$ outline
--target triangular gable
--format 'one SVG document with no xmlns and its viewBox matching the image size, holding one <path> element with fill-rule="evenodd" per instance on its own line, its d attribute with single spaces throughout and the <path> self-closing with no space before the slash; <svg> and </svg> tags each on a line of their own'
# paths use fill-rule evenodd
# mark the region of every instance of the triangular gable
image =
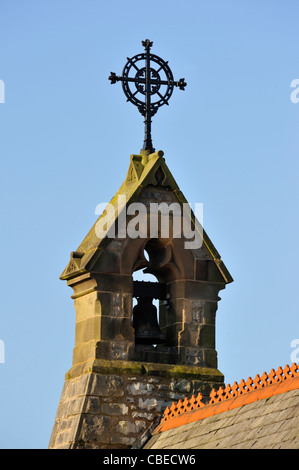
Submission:
<svg viewBox="0 0 299 470">
<path fill-rule="evenodd" d="M 114 215 L 111 219 L 107 221 L 108 226 L 107 229 L 111 228 L 115 223 L 120 214 L 125 208 L 129 204 L 137 201 L 141 191 L 147 186 L 151 185 L 155 186 L 159 185 L 167 188 L 173 191 L 179 203 L 183 204 L 188 202 L 177 184 L 165 162 L 162 150 L 149 155 L 132 155 L 126 178 L 121 186 L 110 202 L 114 209 Z M 104 239 L 99 238 L 96 232 L 96 226 L 99 220 L 106 214 L 104 210 L 76 251 L 71 253 L 71 258 L 69 263 L 59 278 L 65 280 L 86 272 L 88 268 L 100 254 Z M 233 280 L 227 269 L 221 259 L 219 254 L 204 230 L 202 230 L 203 239 L 203 243 L 207 249 L 224 279 L 225 283 L 231 283 Z M 195 216 L 191 209 L 191 219 L 195 223 Z"/>
</svg>

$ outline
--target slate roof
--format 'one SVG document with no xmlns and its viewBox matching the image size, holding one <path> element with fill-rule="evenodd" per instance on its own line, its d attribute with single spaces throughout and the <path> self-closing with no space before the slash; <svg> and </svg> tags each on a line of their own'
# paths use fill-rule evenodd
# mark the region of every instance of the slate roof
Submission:
<svg viewBox="0 0 299 470">
<path fill-rule="evenodd" d="M 249 376 L 247 381 L 242 380 L 240 384 L 228 385 L 225 389 L 221 388 L 217 391 L 213 390 L 208 404 L 202 403 L 202 396 L 187 398 L 176 403 L 166 409 L 161 423 L 155 430 L 151 438 L 143 448 L 148 449 L 299 449 L 299 366 L 294 363 L 290 369 L 287 365 L 283 370 L 280 366 L 276 372 L 272 369 L 269 374 L 257 375 L 253 381 Z"/>
</svg>

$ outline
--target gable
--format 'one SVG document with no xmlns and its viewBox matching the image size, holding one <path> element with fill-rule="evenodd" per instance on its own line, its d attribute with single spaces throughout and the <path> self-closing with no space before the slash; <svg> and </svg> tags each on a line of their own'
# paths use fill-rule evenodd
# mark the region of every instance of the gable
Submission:
<svg viewBox="0 0 299 470">
<path fill-rule="evenodd" d="M 111 216 L 105 210 L 100 216 L 85 238 L 79 246 L 76 251 L 71 253 L 71 258 L 69 263 L 61 275 L 60 279 L 69 279 L 79 274 L 86 272 L 92 268 L 103 252 L 109 241 L 106 237 L 98 237 L 97 228 L 102 221 L 104 217 L 107 224 L 107 230 L 112 229 L 120 219 L 125 210 L 128 205 L 138 201 L 144 197 L 144 192 L 146 188 L 153 188 L 157 193 L 157 188 L 163 188 L 164 192 L 164 200 L 167 193 L 182 206 L 188 203 L 173 177 L 165 162 L 162 150 L 149 155 L 132 155 L 126 178 L 122 185 L 109 203 L 112 209 Z M 226 284 L 233 281 L 219 254 L 203 228 L 200 232 L 202 239 L 202 248 L 197 257 L 212 260 L 221 277 L 222 282 Z M 194 227 L 198 223 L 192 210 L 191 209 L 190 217 Z"/>
</svg>

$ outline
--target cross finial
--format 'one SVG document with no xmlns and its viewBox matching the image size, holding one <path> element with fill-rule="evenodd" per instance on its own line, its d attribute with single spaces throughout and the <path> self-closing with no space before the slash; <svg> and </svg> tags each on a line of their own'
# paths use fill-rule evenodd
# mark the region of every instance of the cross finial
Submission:
<svg viewBox="0 0 299 470">
<path fill-rule="evenodd" d="M 151 126 L 152 118 L 156 113 L 159 107 L 165 104 L 167 105 L 175 86 L 184 91 L 186 84 L 184 77 L 178 81 L 174 81 L 171 69 L 169 68 L 168 63 L 164 61 L 159 57 L 150 53 L 153 42 L 147 39 L 141 43 L 145 49 L 145 53 L 138 54 L 131 58 L 127 58 L 128 60 L 123 70 L 122 76 L 117 76 L 112 71 L 109 77 L 111 84 L 115 84 L 118 80 L 122 82 L 123 89 L 128 101 L 132 102 L 138 109 L 144 118 L 145 128 L 145 133 L 143 149 L 150 153 L 154 152 L 151 135 Z M 159 67 L 154 69 L 153 63 Z M 132 71 L 135 75 L 131 75 Z"/>
<path fill-rule="evenodd" d="M 146 50 L 150 50 L 151 46 L 152 48 L 153 42 L 148 39 L 144 40 L 146 41 L 142 41 L 142 46 L 145 47 Z"/>
</svg>

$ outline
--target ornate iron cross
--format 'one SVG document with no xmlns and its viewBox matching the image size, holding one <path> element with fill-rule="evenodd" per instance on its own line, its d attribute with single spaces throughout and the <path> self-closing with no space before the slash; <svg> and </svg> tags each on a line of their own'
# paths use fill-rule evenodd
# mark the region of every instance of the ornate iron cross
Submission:
<svg viewBox="0 0 299 470">
<path fill-rule="evenodd" d="M 167 106 L 175 85 L 184 91 L 186 85 L 184 77 L 178 81 L 174 81 L 172 72 L 167 63 L 159 57 L 149 52 L 153 44 L 149 39 L 141 42 L 145 49 L 145 53 L 138 54 L 131 58 L 127 58 L 127 62 L 123 70 L 122 76 L 117 76 L 112 71 L 109 79 L 113 85 L 118 81 L 121 81 L 123 89 L 128 101 L 134 104 L 145 119 L 145 133 L 143 149 L 154 153 L 151 135 L 151 119 L 157 111 L 159 107 L 166 104 Z M 158 65 L 158 68 L 153 68 L 152 63 Z M 139 66 L 142 62 L 144 65 Z M 133 72 L 133 76 L 129 74 Z"/>
</svg>

